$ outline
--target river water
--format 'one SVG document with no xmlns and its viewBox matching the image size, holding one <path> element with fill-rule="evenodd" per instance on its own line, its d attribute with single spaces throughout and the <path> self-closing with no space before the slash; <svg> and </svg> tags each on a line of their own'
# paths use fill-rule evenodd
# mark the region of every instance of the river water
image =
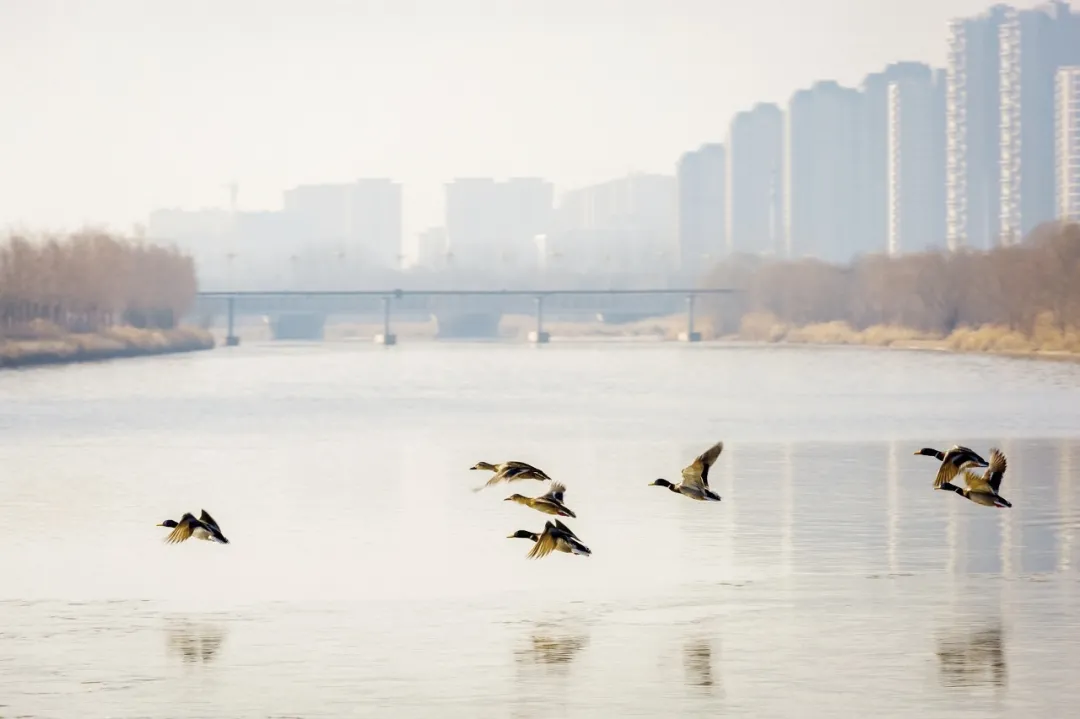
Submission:
<svg viewBox="0 0 1080 719">
<path fill-rule="evenodd" d="M 413 343 L 385 349 L 363 343 L 261 344 L 196 354 L 0 372 L 0 717 L 393 717 L 830 716 L 1034 717 L 1067 715 L 1080 701 L 1075 672 L 1080 656 L 1080 485 L 1080 365 L 918 352 L 623 342 L 530 345 Z M 506 537 L 517 529 L 540 530 L 548 516 L 502 499 L 514 491 L 539 495 L 538 481 L 471 491 L 491 475 L 468 467 L 509 459 L 532 461 L 566 484 L 571 526 L 594 554 L 526 560 L 530 542 Z M 957 443 L 1005 450 L 1010 464 L 1002 489 L 1013 510 L 988 509 L 931 488 L 936 462 L 913 451 Z M 722 503 L 697 503 L 647 484 L 657 477 L 678 478 L 680 469 L 718 438 L 727 444 L 711 477 Z M 232 543 L 164 545 L 158 522 L 206 508 Z"/>
</svg>

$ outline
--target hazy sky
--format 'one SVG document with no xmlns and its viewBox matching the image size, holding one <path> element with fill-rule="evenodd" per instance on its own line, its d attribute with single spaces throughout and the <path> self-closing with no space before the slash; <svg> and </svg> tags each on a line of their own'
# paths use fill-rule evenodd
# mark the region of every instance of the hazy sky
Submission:
<svg viewBox="0 0 1080 719">
<path fill-rule="evenodd" d="M 106 223 L 126 231 L 155 207 L 226 206 L 228 181 L 238 180 L 240 207 L 276 209 L 283 189 L 299 183 L 347 181 L 360 176 L 391 176 L 405 183 L 406 237 L 441 221 L 442 183 L 455 176 L 541 175 L 555 181 L 557 192 L 631 171 L 672 172 L 678 154 L 703 142 L 722 140 L 731 114 L 758 101 L 784 102 L 793 91 L 823 77 L 853 84 L 890 61 L 908 59 L 944 63 L 946 20 L 984 10 L 984 0 L 467 0 L 83 0 L 0 0 L 0 226 L 69 227 L 85 222 Z"/>
</svg>

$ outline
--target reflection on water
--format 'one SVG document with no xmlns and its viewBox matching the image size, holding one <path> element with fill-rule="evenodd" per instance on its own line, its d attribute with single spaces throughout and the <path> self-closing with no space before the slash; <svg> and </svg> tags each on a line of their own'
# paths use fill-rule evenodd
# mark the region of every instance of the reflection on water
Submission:
<svg viewBox="0 0 1080 719">
<path fill-rule="evenodd" d="M 585 635 L 581 634 L 559 636 L 559 628 L 549 626 L 539 627 L 529 636 L 530 643 L 529 648 L 515 652 L 516 660 L 524 664 L 544 665 L 565 670 L 586 645 L 587 639 Z"/>
<path fill-rule="evenodd" d="M 967 687 L 985 685 L 1004 687 L 1007 683 L 1007 671 L 1004 647 L 1004 633 L 999 624 L 990 627 L 976 628 L 956 632 L 937 641 L 940 676 L 942 684 L 948 687 Z"/>
<path fill-rule="evenodd" d="M 169 624 L 166 631 L 167 635 L 167 642 L 170 652 L 179 657 L 185 662 L 192 663 L 208 663 L 214 660 L 220 649 L 226 634 L 226 629 L 225 625 L 200 622 L 177 621 Z"/>
<path fill-rule="evenodd" d="M 684 647 L 683 659 L 687 682 L 691 686 L 711 688 L 714 683 L 712 662 L 713 662 L 711 641 L 703 638 L 695 638 L 687 641 Z"/>
<path fill-rule="evenodd" d="M 0 711 L 15 716 L 145 717 L 167 704 L 175 717 L 343 716 L 546 717 L 743 715 L 896 716 L 1058 716 L 1080 701 L 1071 673 L 1080 643 L 1080 603 L 1076 600 L 1076 410 L 1080 400 L 1080 367 L 891 352 L 566 346 L 539 351 L 501 346 L 402 346 L 389 352 L 331 346 L 233 348 L 239 351 L 0 375 L 0 547 Z M 543 514 L 503 501 L 504 492 L 474 492 L 478 459 L 534 461 L 568 486 L 578 518 L 568 522 L 595 552 L 589 559 L 557 554 L 536 562 L 525 559 L 527 545 L 505 537 L 517 527 L 543 526 Z M 931 488 L 936 465 L 913 450 L 956 443 L 1008 452 L 1004 491 L 1014 509 L 993 510 Z M 713 474 L 723 503 L 700 503 L 649 488 L 648 482 L 682 468 L 717 438 L 727 446 Z M 227 525 L 230 545 L 165 545 L 155 524 L 181 507 L 202 506 Z"/>
</svg>

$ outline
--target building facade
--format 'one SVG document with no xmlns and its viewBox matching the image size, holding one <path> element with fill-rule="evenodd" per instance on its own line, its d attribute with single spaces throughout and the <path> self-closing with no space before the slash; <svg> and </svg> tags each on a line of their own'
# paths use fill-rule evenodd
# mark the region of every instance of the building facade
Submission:
<svg viewBox="0 0 1080 719">
<path fill-rule="evenodd" d="M 1056 91 L 1056 182 L 1055 193 L 1057 217 L 1065 221 L 1080 222 L 1080 65 L 1061 67 L 1057 72 Z"/>
<path fill-rule="evenodd" d="M 402 252 L 402 189 L 399 183 L 383 178 L 364 178 L 351 183 L 303 185 L 285 191 L 283 199 L 284 211 L 297 218 L 303 226 L 304 242 L 341 254 L 356 268 L 377 269 L 400 268 Z"/>
<path fill-rule="evenodd" d="M 725 254 L 727 249 L 726 193 L 726 150 L 723 144 L 706 144 L 695 150 L 683 154 L 677 164 L 678 205 L 677 224 L 678 248 L 678 266 L 683 272 L 703 271 Z"/>
<path fill-rule="evenodd" d="M 924 62 L 898 62 L 886 66 L 882 71 L 866 75 L 860 87 L 863 97 L 860 157 L 863 176 L 860 181 L 862 196 L 856 209 L 858 216 L 855 220 L 861 226 L 857 249 L 861 253 L 881 253 L 888 247 L 890 235 L 890 176 L 889 165 L 892 148 L 889 135 L 892 118 L 890 107 L 890 88 L 894 83 L 913 84 L 933 82 L 934 71 Z"/>
<path fill-rule="evenodd" d="M 917 78 L 911 77 L 891 82 L 888 88 L 887 116 L 887 248 L 890 255 L 927 250 L 944 246 L 945 228 L 944 71 Z"/>
<path fill-rule="evenodd" d="M 1039 223 L 1053 219 L 1057 213 L 1055 205 L 1055 78 L 1060 67 L 1080 62 L 1080 17 L 1073 14 L 1065 2 L 1052 2 L 1030 10 L 1007 9 L 1000 31 L 1000 73 L 1001 83 L 1000 106 L 1001 147 L 1000 154 L 1000 239 L 1003 244 L 1016 244 Z"/>
<path fill-rule="evenodd" d="M 859 131 L 862 125 L 862 94 L 857 90 L 840 86 L 836 81 L 821 81 L 808 89 L 797 91 L 790 100 L 786 120 L 784 178 L 786 182 L 784 224 L 788 255 L 794 258 L 809 257 L 836 262 L 848 262 L 860 251 L 861 237 L 858 209 L 861 197 L 861 175 Z"/>
<path fill-rule="evenodd" d="M 729 253 L 746 253 L 762 255 L 783 254 L 782 224 L 784 155 L 784 113 L 776 104 L 760 103 L 750 110 L 735 114 L 730 124 L 726 142 L 727 154 L 726 204 L 727 248 Z"/>
</svg>

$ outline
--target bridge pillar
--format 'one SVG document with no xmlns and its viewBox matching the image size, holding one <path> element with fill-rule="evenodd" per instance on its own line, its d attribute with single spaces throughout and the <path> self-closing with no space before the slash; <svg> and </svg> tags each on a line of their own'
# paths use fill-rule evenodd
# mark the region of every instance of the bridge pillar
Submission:
<svg viewBox="0 0 1080 719">
<path fill-rule="evenodd" d="M 396 344 L 396 335 L 391 332 L 390 327 L 390 317 L 391 313 L 390 304 L 391 298 L 385 295 L 382 299 L 383 307 L 383 332 L 374 336 L 374 343 L 386 346 L 392 346 Z"/>
<path fill-rule="evenodd" d="M 240 341 L 239 338 L 235 333 L 235 297 L 229 297 L 227 300 L 227 332 L 225 342 L 226 346 L 238 346 Z"/>
<path fill-rule="evenodd" d="M 694 313 L 695 295 L 691 294 L 686 296 L 687 312 L 687 327 L 685 332 L 679 333 L 678 340 L 684 342 L 701 342 L 701 333 L 694 331 Z"/>
<path fill-rule="evenodd" d="M 548 343 L 550 339 L 550 334 L 543 330 L 543 296 L 536 296 L 535 301 L 536 311 L 535 309 L 536 329 L 530 332 L 528 336 L 529 341 L 535 344 L 541 344 Z"/>
</svg>

